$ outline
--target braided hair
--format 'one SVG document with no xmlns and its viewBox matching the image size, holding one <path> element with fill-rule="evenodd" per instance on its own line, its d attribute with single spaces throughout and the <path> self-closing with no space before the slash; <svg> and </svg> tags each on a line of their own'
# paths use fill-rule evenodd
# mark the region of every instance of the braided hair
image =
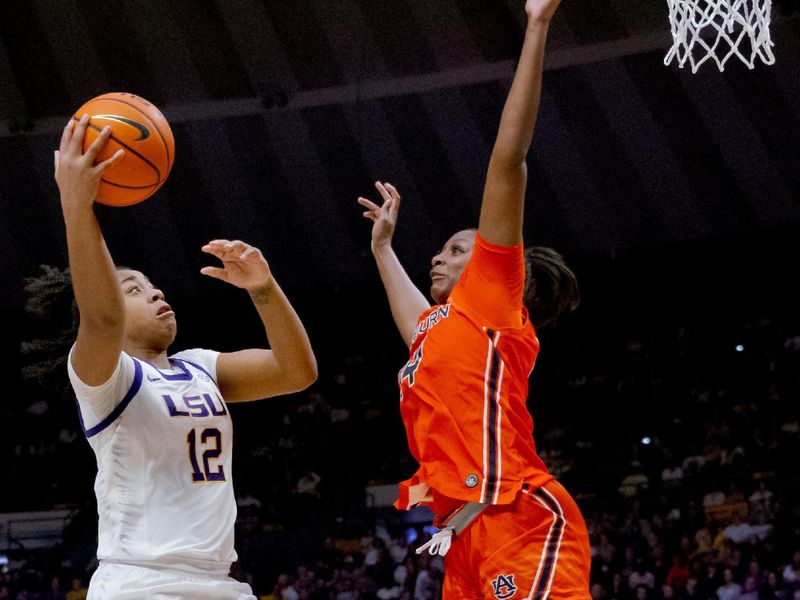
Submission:
<svg viewBox="0 0 800 600">
<path fill-rule="evenodd" d="M 533 324 L 537 328 L 553 323 L 565 311 L 571 312 L 578 307 L 580 300 L 577 278 L 560 253 L 550 247 L 534 246 L 525 249 L 526 285 L 524 293 L 524 301 L 530 313 Z"/>
<path fill-rule="evenodd" d="M 70 397 L 69 387 L 66 375 L 66 361 L 69 350 L 75 339 L 78 323 L 78 311 L 74 298 L 69 270 L 40 264 L 38 276 L 26 278 L 24 288 L 26 296 L 25 312 L 36 320 L 35 330 L 39 331 L 45 336 L 30 339 L 22 342 L 20 350 L 27 359 L 21 372 L 24 379 L 36 382 L 42 389 Z"/>
</svg>

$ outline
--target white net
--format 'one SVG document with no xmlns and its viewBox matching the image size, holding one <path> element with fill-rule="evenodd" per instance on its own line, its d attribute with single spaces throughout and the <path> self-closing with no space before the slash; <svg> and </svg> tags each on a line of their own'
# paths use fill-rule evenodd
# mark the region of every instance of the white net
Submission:
<svg viewBox="0 0 800 600">
<path fill-rule="evenodd" d="M 706 61 L 713 60 L 721 72 L 729 58 L 736 56 L 752 70 L 757 58 L 770 66 L 775 60 L 772 50 L 773 44 L 770 35 L 771 0 L 668 0 L 673 40 L 673 44 L 664 61 L 667 66 L 676 58 L 681 68 L 688 61 L 694 74 Z"/>
</svg>

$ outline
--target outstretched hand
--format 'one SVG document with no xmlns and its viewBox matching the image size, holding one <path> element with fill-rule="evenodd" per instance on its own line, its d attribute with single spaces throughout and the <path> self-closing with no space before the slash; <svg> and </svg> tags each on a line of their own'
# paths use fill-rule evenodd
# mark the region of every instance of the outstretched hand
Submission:
<svg viewBox="0 0 800 600">
<path fill-rule="evenodd" d="M 375 186 L 384 200 L 380 206 L 366 198 L 360 196 L 357 201 L 366 209 L 363 216 L 373 222 L 372 237 L 371 243 L 373 250 L 381 246 L 390 245 L 394 234 L 401 197 L 396 188 L 388 183 L 375 182 Z"/>
<path fill-rule="evenodd" d="M 202 274 L 221 280 L 248 291 L 271 284 L 273 280 L 269 265 L 259 249 L 241 241 L 213 240 L 202 247 L 202 251 L 217 257 L 223 264 L 222 268 L 209 266 L 200 269 Z"/>
<path fill-rule="evenodd" d="M 59 149 L 55 153 L 55 175 L 64 208 L 91 206 L 96 197 L 103 174 L 123 158 L 125 152 L 121 149 L 107 159 L 95 165 L 95 161 L 98 155 L 105 146 L 111 133 L 111 127 L 105 127 L 85 152 L 83 152 L 83 142 L 90 119 L 88 115 L 83 115 L 79 121 L 70 120 L 63 131 Z"/>
<path fill-rule="evenodd" d="M 561 0 L 526 0 L 525 10 L 528 17 L 529 21 L 550 21 L 555 13 L 559 5 Z"/>
</svg>

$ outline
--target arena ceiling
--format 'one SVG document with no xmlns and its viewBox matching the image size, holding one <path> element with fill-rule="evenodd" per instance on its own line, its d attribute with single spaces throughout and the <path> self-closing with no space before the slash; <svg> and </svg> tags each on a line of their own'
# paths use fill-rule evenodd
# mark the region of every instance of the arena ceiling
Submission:
<svg viewBox="0 0 800 600">
<path fill-rule="evenodd" d="M 425 273 L 428 258 L 453 230 L 476 223 L 486 163 L 522 36 L 524 17 L 522 0 L 159 0 L 15 0 L 0 3 L 0 281 L 13 298 L 38 263 L 65 264 L 64 240 L 52 170 L 52 154 L 65 119 L 88 98 L 110 91 L 132 91 L 159 105 L 174 127 L 178 156 L 170 180 L 156 197 L 134 208 L 99 210 L 115 258 L 192 291 L 203 258 L 198 248 L 211 237 L 241 238 L 261 246 L 283 280 L 296 285 L 360 280 L 370 265 L 367 227 L 354 200 L 380 178 L 395 183 L 405 195 L 398 247 L 414 273 Z M 751 71 L 732 63 L 723 74 L 709 66 L 696 74 L 661 63 L 670 41 L 666 3 L 652 0 L 564 0 L 552 28 L 542 109 L 531 156 L 526 238 L 579 254 L 607 253 L 671 241 L 737 234 L 798 221 L 800 214 L 800 24 L 794 0 L 776 3 L 773 26 L 777 64 Z"/>
</svg>

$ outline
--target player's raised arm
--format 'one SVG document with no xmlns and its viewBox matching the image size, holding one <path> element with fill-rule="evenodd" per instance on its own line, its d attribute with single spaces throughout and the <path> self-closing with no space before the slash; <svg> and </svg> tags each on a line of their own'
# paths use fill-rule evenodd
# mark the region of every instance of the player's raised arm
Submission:
<svg viewBox="0 0 800 600">
<path fill-rule="evenodd" d="M 217 257 L 222 263 L 223 267 L 203 267 L 202 273 L 246 290 L 249 294 L 263 323 L 270 349 L 252 349 L 220 354 L 217 363 L 218 384 L 225 399 L 230 402 L 254 400 L 300 391 L 311 385 L 317 379 L 317 364 L 305 329 L 301 321 L 271 273 L 269 267 L 260 250 L 241 241 L 214 240 L 204 246 L 203 251 Z"/>
<path fill-rule="evenodd" d="M 430 305 L 418 288 L 412 282 L 393 250 L 392 242 L 400 204 L 400 196 L 397 190 L 389 183 L 376 182 L 376 187 L 384 200 L 381 207 L 362 196 L 357 200 L 365 209 L 364 216 L 373 222 L 371 249 L 376 261 L 383 284 L 387 294 L 393 318 L 406 346 L 411 347 L 414 330 L 420 316 Z"/>
<path fill-rule="evenodd" d="M 526 156 L 531 144 L 539 106 L 545 44 L 550 21 L 561 0 L 526 0 L 527 23 L 524 43 L 512 85 L 504 107 L 495 144 L 489 165 L 480 215 L 479 232 L 483 238 L 492 243 L 505 246 L 514 246 L 522 241 L 523 210 L 527 177 Z"/>
<path fill-rule="evenodd" d="M 55 176 L 59 189 L 65 226 L 71 276 L 80 318 L 75 348 L 72 357 L 72 365 L 80 379 L 90 385 L 98 385 L 105 382 L 112 374 L 117 364 L 124 340 L 124 311 L 123 300 L 114 265 L 93 210 L 93 206 L 102 175 L 124 155 L 122 149 L 107 160 L 95 165 L 95 158 L 108 140 L 110 129 L 106 127 L 84 154 L 81 148 L 89 118 L 85 116 L 78 122 L 70 121 L 63 131 L 59 150 L 55 154 Z"/>
</svg>

